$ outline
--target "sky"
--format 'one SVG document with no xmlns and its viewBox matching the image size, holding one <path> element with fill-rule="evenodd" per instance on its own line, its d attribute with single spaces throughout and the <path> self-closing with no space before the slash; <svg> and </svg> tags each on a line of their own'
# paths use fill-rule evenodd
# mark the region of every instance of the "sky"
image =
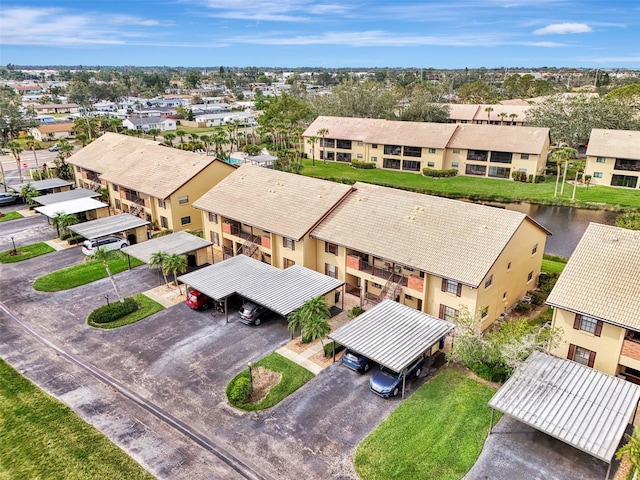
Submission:
<svg viewBox="0 0 640 480">
<path fill-rule="evenodd" d="M 378 0 L 374 1 L 340 0 L 0 0 L 0 65 L 170 66 L 189 67 L 223 66 L 356 68 L 393 67 L 450 69 L 455 68 L 509 68 L 564 67 L 640 69 L 640 0 Z"/>
</svg>

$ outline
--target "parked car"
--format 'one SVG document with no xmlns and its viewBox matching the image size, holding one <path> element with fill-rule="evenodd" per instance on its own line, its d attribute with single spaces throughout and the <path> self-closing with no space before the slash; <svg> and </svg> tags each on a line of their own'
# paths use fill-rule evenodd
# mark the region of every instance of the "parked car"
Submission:
<svg viewBox="0 0 640 480">
<path fill-rule="evenodd" d="M 57 143 L 47 149 L 51 152 L 55 152 L 59 151 L 59 147 Z"/>
<path fill-rule="evenodd" d="M 391 370 L 381 365 L 379 368 L 370 379 L 370 389 L 379 396 L 386 398 L 393 396 L 397 396 L 402 386 L 402 374 Z M 424 364 L 424 358 L 422 356 L 407 368 L 406 378 L 417 377 L 420 375 L 421 369 Z"/>
<path fill-rule="evenodd" d="M 186 304 L 191 308 L 197 310 L 206 310 L 214 305 L 214 300 L 207 296 L 196 290 L 191 290 L 187 293 Z"/>
<path fill-rule="evenodd" d="M 243 323 L 250 325 L 260 325 L 261 321 L 268 311 L 266 308 L 256 304 L 252 302 L 245 302 L 241 307 L 239 311 L 239 320 Z"/>
<path fill-rule="evenodd" d="M 14 204 L 18 202 L 20 198 L 19 194 L 15 193 L 0 193 L 0 206 L 9 205 L 10 205 Z"/>
<path fill-rule="evenodd" d="M 96 240 L 85 240 L 83 244 L 82 251 L 83 255 L 93 255 L 98 248 L 103 249 L 107 251 L 118 250 L 125 247 L 130 244 L 124 238 L 115 236 L 110 237 L 106 237 Z"/>
<path fill-rule="evenodd" d="M 347 349 L 344 354 L 342 358 L 342 364 L 347 367 L 358 372 L 366 372 L 370 369 L 372 362 L 366 357 L 358 353 L 351 350 Z"/>
</svg>

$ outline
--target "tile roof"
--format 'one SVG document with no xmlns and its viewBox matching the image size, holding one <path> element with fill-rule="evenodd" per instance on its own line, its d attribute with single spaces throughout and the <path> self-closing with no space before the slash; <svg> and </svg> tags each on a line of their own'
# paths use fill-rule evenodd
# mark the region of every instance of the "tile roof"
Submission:
<svg viewBox="0 0 640 480">
<path fill-rule="evenodd" d="M 213 157 L 194 153 L 160 145 L 156 142 L 113 133 L 107 133 L 102 136 L 69 158 L 66 162 L 100 173 L 102 179 L 156 198 L 165 199 L 217 159 Z"/>
<path fill-rule="evenodd" d="M 65 122 L 61 123 L 53 123 L 43 124 L 39 125 L 35 128 L 42 133 L 53 133 L 66 132 L 70 132 L 74 130 L 75 126 L 73 122 Z"/>
<path fill-rule="evenodd" d="M 329 212 L 353 187 L 347 185 L 283 172 L 246 164 L 241 166 L 233 173 L 220 182 L 194 203 L 194 207 L 221 215 L 298 241 Z"/>
<path fill-rule="evenodd" d="M 640 131 L 615 130 L 601 129 L 592 129 L 586 153 L 587 156 L 594 156 L 631 159 L 640 159 Z"/>
<path fill-rule="evenodd" d="M 378 119 L 318 116 L 302 135 L 306 137 L 315 136 L 320 129 L 325 128 L 329 131 L 327 138 L 332 138 L 383 144 L 412 146 L 430 148 L 445 148 L 456 128 L 456 124 L 447 124 L 416 122 L 403 122 Z"/>
<path fill-rule="evenodd" d="M 520 126 L 516 127 L 504 125 L 457 124 L 457 128 L 447 146 L 453 148 L 509 152 L 520 153 L 539 154 L 543 153 L 545 144 L 549 139 L 549 128 Z"/>
<path fill-rule="evenodd" d="M 479 285 L 522 222 L 531 221 L 524 213 L 362 183 L 355 183 L 356 190 L 345 200 L 317 227 L 312 232 L 312 236 L 439 276 L 447 278 L 475 287 Z"/>
<path fill-rule="evenodd" d="M 590 223 L 547 300 L 548 304 L 557 307 L 596 318 L 625 327 L 640 331 L 640 231 L 624 229 L 617 227 Z"/>
</svg>

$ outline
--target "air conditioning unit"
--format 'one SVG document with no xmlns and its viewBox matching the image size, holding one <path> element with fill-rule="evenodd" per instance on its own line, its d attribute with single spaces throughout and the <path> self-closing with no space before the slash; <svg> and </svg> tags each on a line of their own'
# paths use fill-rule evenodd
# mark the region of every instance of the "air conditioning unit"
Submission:
<svg viewBox="0 0 640 480">
<path fill-rule="evenodd" d="M 522 302 L 527 303 L 531 303 L 532 301 L 532 300 L 531 296 L 526 295 L 521 298 L 521 300 Z"/>
</svg>

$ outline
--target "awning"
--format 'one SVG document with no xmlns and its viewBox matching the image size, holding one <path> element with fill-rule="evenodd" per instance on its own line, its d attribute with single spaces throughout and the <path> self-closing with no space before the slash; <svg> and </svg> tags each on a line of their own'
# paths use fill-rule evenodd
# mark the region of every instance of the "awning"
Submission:
<svg viewBox="0 0 640 480">
<path fill-rule="evenodd" d="M 178 254 L 178 255 L 187 254 L 212 245 L 212 242 L 206 240 L 195 235 L 182 231 L 180 231 L 148 240 L 137 244 L 126 247 L 121 249 L 122 252 L 139 260 L 148 264 L 152 255 L 161 251 L 169 255 Z"/>
<path fill-rule="evenodd" d="M 56 178 L 46 179 L 43 180 L 26 182 L 18 184 L 8 185 L 7 187 L 19 193 L 23 187 L 29 184 L 36 190 L 39 191 L 68 186 L 72 186 L 73 182 Z"/>
<path fill-rule="evenodd" d="M 65 214 L 73 214 L 85 212 L 107 207 L 109 205 L 91 198 L 85 197 L 51 204 L 35 208 L 34 210 L 45 215 L 50 218 L 54 218 L 56 214 L 61 212 Z"/>
<path fill-rule="evenodd" d="M 489 403 L 490 407 L 555 438 L 608 463 L 612 460 L 621 439 L 636 410 L 640 396 L 640 386 L 609 375 L 573 361 L 555 357 L 539 352 L 533 352 L 496 393 Z"/>
<path fill-rule="evenodd" d="M 147 225 L 151 222 L 127 213 L 124 213 L 116 215 L 102 218 L 74 225 L 68 227 L 68 229 L 81 236 L 87 239 L 95 239 L 123 232 Z"/>
<path fill-rule="evenodd" d="M 34 197 L 32 200 L 44 206 L 52 204 L 80 198 L 96 198 L 101 196 L 101 194 L 89 189 L 81 188 L 77 188 L 71 190 Z"/>
<path fill-rule="evenodd" d="M 213 299 L 220 300 L 236 293 L 281 315 L 285 316 L 304 305 L 308 300 L 324 295 L 342 286 L 344 282 L 298 265 L 282 270 L 244 255 L 239 255 L 224 261 L 178 277 L 179 281 L 186 284 Z"/>
<path fill-rule="evenodd" d="M 329 335 L 330 339 L 396 372 L 401 372 L 456 327 L 453 323 L 439 319 L 408 306 L 387 299 L 371 309 L 365 312 Z"/>
</svg>

